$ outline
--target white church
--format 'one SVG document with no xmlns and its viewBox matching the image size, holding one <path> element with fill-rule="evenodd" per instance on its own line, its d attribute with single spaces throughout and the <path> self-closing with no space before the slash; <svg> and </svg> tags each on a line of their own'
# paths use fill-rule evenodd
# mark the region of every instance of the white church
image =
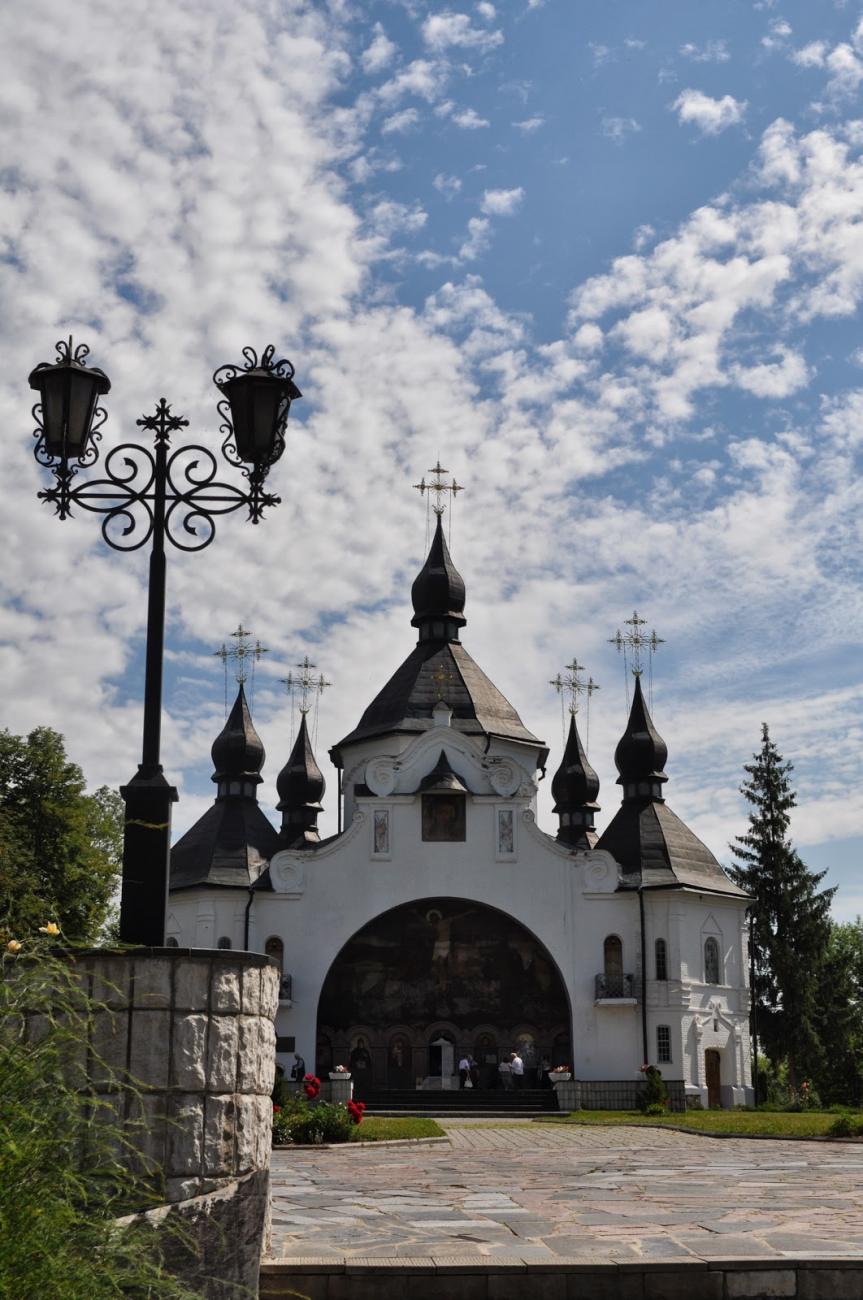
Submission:
<svg viewBox="0 0 863 1300">
<path fill-rule="evenodd" d="M 278 1061 L 289 1071 L 296 1051 L 319 1076 L 341 1063 L 351 1068 L 357 1097 L 394 1090 L 457 1086 L 453 1062 L 470 1053 L 478 1064 L 481 1090 L 501 1086 L 498 1064 L 518 1049 L 531 1084 L 541 1062 L 571 1068 L 583 1106 L 632 1107 L 645 1062 L 659 1066 L 676 1106 L 751 1104 L 746 897 L 664 800 L 666 745 L 655 729 L 637 676 L 629 721 L 615 752 L 622 804 L 599 837 L 593 827 L 599 785 L 572 718 L 566 749 L 552 781 L 557 833 L 542 830 L 536 820 L 537 783 L 546 770 L 548 752 L 462 646 L 466 586 L 452 563 L 439 517 L 429 555 L 411 590 L 418 643 L 332 753 L 343 807 L 339 834 L 322 840 L 316 828 L 325 786 L 303 717 L 295 745 L 277 780 L 282 821 L 277 832 L 256 803 L 265 750 L 254 728 L 242 687 L 213 749 L 215 804 L 173 847 L 167 939 L 170 946 L 239 948 L 265 952 L 280 962 L 283 978 L 277 1026 Z"/>
</svg>

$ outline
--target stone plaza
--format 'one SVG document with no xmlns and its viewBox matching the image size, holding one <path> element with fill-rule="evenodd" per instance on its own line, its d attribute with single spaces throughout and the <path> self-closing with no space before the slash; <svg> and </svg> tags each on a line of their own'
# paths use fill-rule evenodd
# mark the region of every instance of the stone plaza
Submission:
<svg viewBox="0 0 863 1300">
<path fill-rule="evenodd" d="M 649 1127 L 593 1127 L 546 1123 L 442 1121 L 448 1141 L 274 1152 L 272 1166 L 272 1244 L 262 1275 L 261 1297 L 295 1294 L 330 1300 L 410 1294 L 414 1297 L 539 1297 L 805 1296 L 818 1300 L 863 1297 L 863 1154 L 858 1144 L 784 1140 L 718 1139 Z"/>
</svg>

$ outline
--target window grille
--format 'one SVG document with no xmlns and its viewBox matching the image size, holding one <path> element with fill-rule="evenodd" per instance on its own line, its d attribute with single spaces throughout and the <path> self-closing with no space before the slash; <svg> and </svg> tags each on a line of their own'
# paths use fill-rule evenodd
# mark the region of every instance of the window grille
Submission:
<svg viewBox="0 0 863 1300">
<path fill-rule="evenodd" d="M 668 1063 L 672 1061 L 671 1050 L 671 1046 L 670 1027 L 666 1025 L 659 1025 L 657 1028 L 657 1061 L 660 1063 Z"/>
<path fill-rule="evenodd" d="M 666 941 L 662 938 L 658 938 L 655 942 L 655 977 L 657 981 L 665 981 L 668 979 L 667 966 L 667 948 Z"/>
<path fill-rule="evenodd" d="M 218 941 L 218 949 L 223 950 L 228 950 L 232 949 L 232 942 L 230 938 L 226 936 L 221 936 Z"/>
</svg>

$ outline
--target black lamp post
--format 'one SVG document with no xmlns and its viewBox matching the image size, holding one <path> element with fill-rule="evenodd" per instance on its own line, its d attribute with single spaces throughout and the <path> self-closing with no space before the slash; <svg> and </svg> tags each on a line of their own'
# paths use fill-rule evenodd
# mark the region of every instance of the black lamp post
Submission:
<svg viewBox="0 0 863 1300">
<path fill-rule="evenodd" d="M 279 498 L 262 490 L 271 466 L 282 456 L 291 401 L 301 396 L 290 361 L 275 359 L 272 345 L 260 357 L 250 348 L 242 349 L 246 365 L 220 367 L 213 380 L 224 395 L 219 404 L 224 458 L 248 479 L 248 490 L 216 480 L 217 458 L 205 447 L 185 445 L 170 451 L 170 434 L 188 426 L 188 420 L 174 415 L 163 397 L 151 415 L 140 418 L 136 425 L 154 433 L 153 451 L 140 444 L 125 444 L 110 450 L 104 461 L 104 477 L 76 481 L 79 470 L 96 464 L 106 412 L 97 402 L 111 387 L 103 371 L 85 366 L 89 348 L 70 339 L 57 344 L 58 362 L 36 366 L 28 380 L 41 397 L 32 411 L 37 422 L 35 458 L 55 475 L 56 485 L 37 493 L 65 520 L 75 505 L 102 515 L 102 537 L 114 550 L 137 550 L 152 538 L 150 558 L 142 761 L 133 779 L 120 790 L 126 804 L 120 930 L 123 942 L 160 946 L 164 941 L 169 873 L 171 804 L 178 796 L 163 774 L 160 752 L 165 600 L 165 538 L 182 551 L 203 550 L 215 537 L 215 517 L 247 506 L 251 523 L 258 524 L 265 508 L 279 504 Z"/>
</svg>

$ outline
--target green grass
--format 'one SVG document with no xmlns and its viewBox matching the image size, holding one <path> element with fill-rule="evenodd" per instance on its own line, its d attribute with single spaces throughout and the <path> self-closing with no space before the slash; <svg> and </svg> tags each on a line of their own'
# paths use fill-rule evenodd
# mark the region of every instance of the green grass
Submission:
<svg viewBox="0 0 863 1300">
<path fill-rule="evenodd" d="M 369 1117 L 353 1130 L 351 1141 L 375 1141 L 435 1137 L 444 1137 L 445 1133 L 435 1120 L 429 1118 L 401 1117 Z"/>
<path fill-rule="evenodd" d="M 694 1132 L 749 1136 L 764 1135 L 794 1138 L 801 1137 L 826 1136 L 837 1115 L 829 1112 L 787 1112 L 716 1110 L 706 1111 L 690 1110 L 686 1112 L 647 1117 L 638 1112 L 604 1111 L 576 1111 L 568 1115 L 535 1122 L 542 1122 L 593 1125 L 657 1125 L 683 1128 Z"/>
</svg>

